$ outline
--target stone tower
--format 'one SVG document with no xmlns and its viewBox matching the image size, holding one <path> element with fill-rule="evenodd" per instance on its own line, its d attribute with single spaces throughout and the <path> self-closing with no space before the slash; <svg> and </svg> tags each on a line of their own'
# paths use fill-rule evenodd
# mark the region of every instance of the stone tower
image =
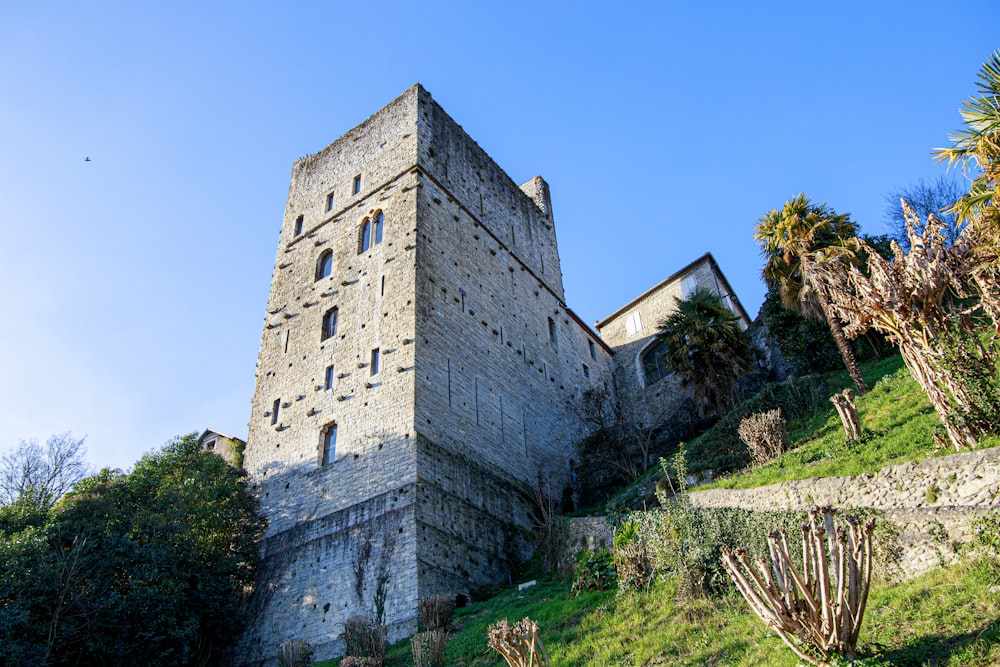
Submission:
<svg viewBox="0 0 1000 667">
<path fill-rule="evenodd" d="M 250 662 L 275 656 L 280 642 L 301 637 L 316 647 L 319 660 L 337 654 L 344 619 L 382 609 L 393 640 L 415 630 L 418 598 L 439 593 L 465 593 L 488 583 L 507 582 L 512 562 L 531 553 L 521 537 L 535 487 L 557 494 L 570 482 L 571 448 L 584 429 L 574 407 L 583 391 L 609 377 L 612 351 L 566 307 L 548 186 L 537 177 L 518 187 L 418 84 L 325 149 L 294 163 L 262 338 L 245 461 L 268 524 L 252 625 L 240 653 Z"/>
</svg>

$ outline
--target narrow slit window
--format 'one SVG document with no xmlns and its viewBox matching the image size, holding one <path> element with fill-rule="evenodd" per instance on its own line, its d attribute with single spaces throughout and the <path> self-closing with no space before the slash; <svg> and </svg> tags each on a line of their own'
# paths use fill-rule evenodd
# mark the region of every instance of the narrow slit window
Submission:
<svg viewBox="0 0 1000 667">
<path fill-rule="evenodd" d="M 336 335 L 337 329 L 339 311 L 337 307 L 333 307 L 324 314 L 322 322 L 321 335 L 321 340 L 325 340 Z"/>
<path fill-rule="evenodd" d="M 590 377 L 590 370 L 589 368 L 585 363 L 582 368 L 583 368 L 583 371 L 585 378 L 589 379 Z"/>
<path fill-rule="evenodd" d="M 278 424 L 280 405 L 280 398 L 274 400 L 272 407 L 271 418 L 271 424 L 274 425 Z"/>
<path fill-rule="evenodd" d="M 334 462 L 336 455 L 337 427 L 337 423 L 331 423 L 325 427 L 322 432 L 320 464 L 324 466 Z"/>
<path fill-rule="evenodd" d="M 328 365 L 325 371 L 324 389 L 329 390 L 333 388 L 335 377 L 335 369 L 334 365 Z"/>
<path fill-rule="evenodd" d="M 361 175 L 357 175 L 353 181 L 353 193 L 358 195 L 361 191 L 361 179 L 362 179 Z"/>
<path fill-rule="evenodd" d="M 554 345 L 557 345 L 557 334 L 555 322 L 550 316 L 548 319 L 548 329 L 550 342 Z"/>
<path fill-rule="evenodd" d="M 371 351 L 370 368 L 370 375 L 374 376 L 379 373 L 380 361 L 380 348 L 376 348 Z"/>
<path fill-rule="evenodd" d="M 294 230 L 294 235 L 298 236 L 302 234 L 304 222 L 304 216 L 300 215 L 296 218 Z"/>
<path fill-rule="evenodd" d="M 384 296 L 385 288 L 385 275 L 381 276 L 380 296 Z"/>
<path fill-rule="evenodd" d="M 335 198 L 334 193 L 330 192 L 326 197 L 326 211 L 329 212 L 333 210 L 334 206 Z"/>
<path fill-rule="evenodd" d="M 592 340 L 588 340 L 588 343 L 590 356 L 593 360 L 597 360 L 596 353 L 596 348 L 595 344 Z"/>
</svg>

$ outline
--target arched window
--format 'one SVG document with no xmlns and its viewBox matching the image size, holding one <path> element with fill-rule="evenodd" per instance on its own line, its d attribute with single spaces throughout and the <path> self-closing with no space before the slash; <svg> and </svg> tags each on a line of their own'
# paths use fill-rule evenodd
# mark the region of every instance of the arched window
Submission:
<svg viewBox="0 0 1000 667">
<path fill-rule="evenodd" d="M 373 245 L 376 244 L 381 243 L 383 234 L 384 216 L 380 210 L 375 217 L 374 221 L 373 240 Z"/>
<path fill-rule="evenodd" d="M 320 465 L 327 465 L 331 463 L 336 459 L 337 424 L 333 422 L 326 425 L 321 433 L 320 456 Z"/>
<path fill-rule="evenodd" d="M 315 275 L 315 279 L 319 280 L 330 275 L 332 271 L 333 258 L 333 254 L 332 250 L 328 249 L 321 253 L 317 261 Z"/>
<path fill-rule="evenodd" d="M 339 312 L 337 307 L 333 307 L 324 314 L 322 322 L 321 335 L 321 340 L 325 340 L 336 335 L 337 331 L 338 316 Z"/>
<path fill-rule="evenodd" d="M 371 222 L 366 218 L 363 222 L 360 234 L 359 253 L 367 252 L 371 245 Z"/>
<path fill-rule="evenodd" d="M 666 344 L 661 341 L 653 344 L 644 351 L 641 356 L 641 362 L 645 386 L 648 387 L 664 378 L 670 374 L 670 368 L 666 356 Z"/>
</svg>

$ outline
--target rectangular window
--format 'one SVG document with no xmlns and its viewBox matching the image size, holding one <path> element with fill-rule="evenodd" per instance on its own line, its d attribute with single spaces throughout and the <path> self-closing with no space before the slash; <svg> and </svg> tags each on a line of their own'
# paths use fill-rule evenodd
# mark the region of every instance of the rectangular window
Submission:
<svg viewBox="0 0 1000 667">
<path fill-rule="evenodd" d="M 374 376 L 379 373 L 380 355 L 380 348 L 376 348 L 371 351 L 370 370 L 370 375 Z"/>
<path fill-rule="evenodd" d="M 685 299 L 689 298 L 698 288 L 698 283 L 696 275 L 690 275 L 683 278 L 682 283 L 682 297 Z"/>
<path fill-rule="evenodd" d="M 361 175 L 357 175 L 354 179 L 353 184 L 353 194 L 359 194 L 361 190 Z"/>
<path fill-rule="evenodd" d="M 590 379 L 590 371 L 589 367 L 585 364 L 583 366 L 583 372 L 586 378 Z"/>
<path fill-rule="evenodd" d="M 274 401 L 273 403 L 271 415 L 271 424 L 275 426 L 278 422 L 280 406 L 280 398 Z"/>
<path fill-rule="evenodd" d="M 335 460 L 336 452 L 337 426 L 335 423 L 329 425 L 324 429 L 322 437 L 322 450 L 320 459 L 321 465 L 327 465 Z"/>
<path fill-rule="evenodd" d="M 592 340 L 588 340 L 589 352 L 592 359 L 595 360 L 597 359 L 596 354 L 596 348 L 595 344 Z"/>
<path fill-rule="evenodd" d="M 326 211 L 328 212 L 333 210 L 335 198 L 334 193 L 330 192 L 326 198 Z"/>
<path fill-rule="evenodd" d="M 634 312 L 627 318 L 626 323 L 627 334 L 631 336 L 641 331 L 643 327 L 640 312 Z"/>
<path fill-rule="evenodd" d="M 297 236 L 301 235 L 303 228 L 304 220 L 304 216 L 301 215 L 296 219 L 295 224 L 294 235 Z"/>
<path fill-rule="evenodd" d="M 324 389 L 328 390 L 332 389 L 334 382 L 335 376 L 335 372 L 334 365 L 331 365 L 326 368 L 325 375 Z"/>
<path fill-rule="evenodd" d="M 548 320 L 548 328 L 550 341 L 553 345 L 557 345 L 557 337 L 555 321 L 550 317 Z"/>
</svg>

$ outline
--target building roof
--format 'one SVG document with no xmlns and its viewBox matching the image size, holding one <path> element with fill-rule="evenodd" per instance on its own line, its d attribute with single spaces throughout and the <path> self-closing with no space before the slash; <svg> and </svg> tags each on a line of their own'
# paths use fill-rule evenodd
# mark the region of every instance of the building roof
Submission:
<svg viewBox="0 0 1000 667">
<path fill-rule="evenodd" d="M 738 315 L 744 319 L 747 325 L 752 322 L 716 261 L 710 252 L 706 253 L 677 271 L 665 279 L 619 308 L 611 314 L 595 324 L 598 331 L 607 324 L 651 295 L 682 277 L 704 262 L 709 262 L 714 272 L 720 280 L 724 289 L 720 289 L 721 297 L 730 297 L 731 301 L 738 310 Z"/>
</svg>

